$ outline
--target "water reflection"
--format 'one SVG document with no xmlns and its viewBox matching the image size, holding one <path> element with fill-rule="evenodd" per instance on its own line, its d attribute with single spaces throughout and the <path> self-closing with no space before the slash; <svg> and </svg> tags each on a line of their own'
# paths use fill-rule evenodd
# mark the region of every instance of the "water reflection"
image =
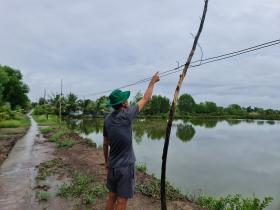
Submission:
<svg viewBox="0 0 280 210">
<path fill-rule="evenodd" d="M 188 120 L 183 120 L 175 121 L 173 128 L 175 130 L 177 138 L 183 142 L 187 142 L 191 140 L 195 135 L 195 126 L 206 128 L 215 128 L 219 122 L 226 122 L 230 126 L 234 126 L 239 124 L 243 122 L 248 123 L 255 123 L 255 121 L 258 125 L 262 125 L 265 123 L 269 125 L 274 125 L 276 122 L 272 120 L 265 121 L 261 120 L 256 121 L 248 119 L 247 120 L 229 119 L 224 120 L 214 119 L 192 119 Z M 167 124 L 166 120 L 150 119 L 137 119 L 133 125 L 133 136 L 137 144 L 140 144 L 144 138 L 157 141 L 165 139 L 166 124 Z M 68 127 L 74 130 L 76 130 L 87 135 L 93 133 L 97 134 L 102 133 L 103 127 L 103 119 L 97 118 L 91 119 L 70 119 L 66 120 Z"/>
<path fill-rule="evenodd" d="M 226 119 L 228 120 L 224 120 L 228 123 L 228 125 L 232 126 L 240 124 L 242 121 L 237 119 Z"/>
<path fill-rule="evenodd" d="M 149 139 L 154 140 L 160 140 L 164 138 L 165 136 L 166 125 L 166 121 L 162 120 L 137 120 L 133 125 L 133 129 L 134 137 L 136 140 L 136 142 L 140 143 L 144 135 L 146 134 Z"/>
<path fill-rule="evenodd" d="M 264 121 L 262 120 L 260 120 L 258 121 L 257 122 L 258 125 L 263 125 L 264 123 Z"/>
<path fill-rule="evenodd" d="M 140 144 L 143 139 L 147 137 L 151 140 L 155 140 L 157 141 L 165 139 L 166 124 L 167 124 L 165 120 L 145 120 L 141 119 L 136 121 L 133 125 L 133 136 L 136 142 L 136 143 Z M 88 135 L 92 133 L 98 134 L 102 133 L 104 120 L 100 119 L 69 119 L 65 121 L 70 129 L 75 130 L 84 134 Z M 183 142 L 188 142 L 194 137 L 195 133 L 195 128 L 189 123 L 185 122 L 173 127 L 176 129 L 176 136 Z M 209 127 L 213 127 L 218 122 L 212 123 L 214 122 L 209 122 L 202 125 Z"/>
<path fill-rule="evenodd" d="M 188 121 L 192 122 L 191 123 L 192 125 L 208 128 L 215 128 L 218 122 L 223 120 L 210 119 L 212 120 L 198 119 L 192 119 Z"/>
<path fill-rule="evenodd" d="M 245 122 L 248 123 L 254 123 L 256 121 L 252 119 L 246 119 Z"/>
<path fill-rule="evenodd" d="M 177 136 L 182 142 L 186 142 L 190 141 L 193 138 L 195 134 L 195 130 L 193 126 L 189 124 L 181 124 L 177 125 L 176 137 Z"/>
<path fill-rule="evenodd" d="M 103 120 L 98 118 L 90 119 L 82 119 L 68 118 L 70 119 L 66 119 L 65 121 L 67 125 L 71 130 L 75 130 L 84 134 L 88 135 L 92 133 L 96 133 L 97 134 L 102 132 L 103 130 Z"/>
<path fill-rule="evenodd" d="M 270 125 L 274 125 L 275 123 L 275 121 L 273 120 L 269 120 L 265 122 Z"/>
</svg>

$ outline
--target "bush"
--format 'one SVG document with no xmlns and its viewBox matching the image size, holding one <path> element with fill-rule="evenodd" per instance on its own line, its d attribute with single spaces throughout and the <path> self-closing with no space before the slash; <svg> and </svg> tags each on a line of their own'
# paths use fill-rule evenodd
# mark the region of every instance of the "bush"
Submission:
<svg viewBox="0 0 280 210">
<path fill-rule="evenodd" d="M 204 196 L 199 197 L 196 202 L 200 206 L 209 210 L 262 210 L 269 206 L 273 199 L 272 197 L 265 197 L 262 201 L 258 198 L 255 197 L 251 198 L 242 198 L 240 194 L 235 194 L 237 195 L 229 195 L 224 198 L 223 197 L 219 198 L 216 198 Z"/>
</svg>

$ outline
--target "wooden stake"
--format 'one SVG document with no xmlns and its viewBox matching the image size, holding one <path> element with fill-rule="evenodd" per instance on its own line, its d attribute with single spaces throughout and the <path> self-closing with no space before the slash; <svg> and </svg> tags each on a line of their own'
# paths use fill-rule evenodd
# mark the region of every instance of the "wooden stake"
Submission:
<svg viewBox="0 0 280 210">
<path fill-rule="evenodd" d="M 169 114 L 169 116 L 167 124 L 166 133 L 163 151 L 162 158 L 161 180 L 161 210 L 167 210 L 166 197 L 165 187 L 166 177 L 166 165 L 168 149 L 171 130 L 172 125 L 176 108 L 176 104 L 182 83 L 185 77 L 196 49 L 200 35 L 202 31 L 207 11 L 208 4 L 208 0 L 204 0 L 204 6 L 203 13 L 198 31 L 194 39 L 193 45 L 188 57 L 187 61 L 183 69 L 176 87 L 172 103 Z"/>
</svg>

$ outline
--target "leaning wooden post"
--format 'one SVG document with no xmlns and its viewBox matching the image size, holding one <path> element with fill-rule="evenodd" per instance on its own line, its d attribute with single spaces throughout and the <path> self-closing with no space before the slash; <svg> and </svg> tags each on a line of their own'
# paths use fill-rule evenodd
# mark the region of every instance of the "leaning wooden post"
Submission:
<svg viewBox="0 0 280 210">
<path fill-rule="evenodd" d="M 163 151 L 162 158 L 161 180 L 161 210 L 167 210 L 166 199 L 165 185 L 166 179 L 166 165 L 168 149 L 171 130 L 173 120 L 176 108 L 176 104 L 180 89 L 183 81 L 185 77 L 196 49 L 200 35 L 202 31 L 207 11 L 208 4 L 208 0 L 205 0 L 203 13 L 198 31 L 194 39 L 193 45 L 188 57 L 187 61 L 181 74 L 180 75 L 175 91 L 172 104 L 170 109 L 169 116 L 167 124 L 166 133 Z"/>
</svg>

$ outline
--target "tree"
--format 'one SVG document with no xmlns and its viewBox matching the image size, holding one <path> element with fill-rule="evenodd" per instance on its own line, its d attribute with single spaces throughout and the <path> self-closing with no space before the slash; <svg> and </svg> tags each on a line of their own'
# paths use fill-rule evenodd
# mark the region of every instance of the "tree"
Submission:
<svg viewBox="0 0 280 210">
<path fill-rule="evenodd" d="M 151 100 L 150 101 L 150 114 L 160 114 L 167 113 L 170 107 L 170 102 L 168 98 L 166 97 L 160 96 L 162 95 L 158 95 L 156 96 L 152 96 Z"/>
<path fill-rule="evenodd" d="M 69 115 L 70 112 L 76 112 L 78 109 L 78 104 L 77 102 L 78 98 L 75 94 L 71 93 L 67 95 L 66 102 L 66 111 Z"/>
<path fill-rule="evenodd" d="M 49 103 L 52 107 L 56 115 L 59 115 L 60 105 L 60 94 L 53 94 L 50 96 Z M 40 101 L 39 99 L 39 103 L 40 105 Z M 63 108 L 62 106 L 62 110 L 64 110 Z M 64 104 L 66 103 L 61 103 Z"/>
<path fill-rule="evenodd" d="M 107 106 L 108 100 L 109 100 L 107 96 L 102 96 L 96 100 L 95 105 L 95 111 L 97 115 L 99 114 L 103 115 L 102 114 L 109 112 L 109 110 Z"/>
<path fill-rule="evenodd" d="M 42 97 L 40 97 L 38 103 L 39 105 L 43 105 L 47 103 L 46 99 Z"/>
<path fill-rule="evenodd" d="M 200 114 L 206 114 L 215 113 L 219 111 L 221 111 L 221 109 L 217 107 L 216 103 L 207 101 L 205 103 L 201 103 L 196 105 L 196 112 Z"/>
<path fill-rule="evenodd" d="M 240 115 L 244 114 L 245 110 L 242 109 L 241 106 L 240 106 L 237 104 L 232 104 L 230 105 L 225 109 L 228 114 L 235 115 Z"/>
<path fill-rule="evenodd" d="M 179 113 L 182 114 L 186 114 L 195 112 L 196 103 L 195 102 L 192 96 L 188 94 L 183 94 L 179 97 L 178 101 L 178 105 Z"/>
<path fill-rule="evenodd" d="M 5 66 L 0 66 L 0 77 L 1 81 L 0 86 L 0 92 L 1 102 L 9 102 L 11 106 L 12 109 L 15 109 L 18 105 L 22 108 L 28 108 L 29 103 L 29 99 L 27 95 L 29 91 L 29 87 L 22 81 L 23 78 L 21 72 L 18 70 L 12 69 L 11 67 Z"/>
<path fill-rule="evenodd" d="M 3 98 L 3 92 L 6 84 L 8 80 L 8 76 L 6 72 L 2 69 L 1 70 L 1 65 L 0 67 L 0 105 L 4 103 Z"/>
<path fill-rule="evenodd" d="M 218 109 L 216 103 L 207 101 L 205 103 L 205 109 L 206 113 L 213 113 L 217 112 Z"/>
</svg>

